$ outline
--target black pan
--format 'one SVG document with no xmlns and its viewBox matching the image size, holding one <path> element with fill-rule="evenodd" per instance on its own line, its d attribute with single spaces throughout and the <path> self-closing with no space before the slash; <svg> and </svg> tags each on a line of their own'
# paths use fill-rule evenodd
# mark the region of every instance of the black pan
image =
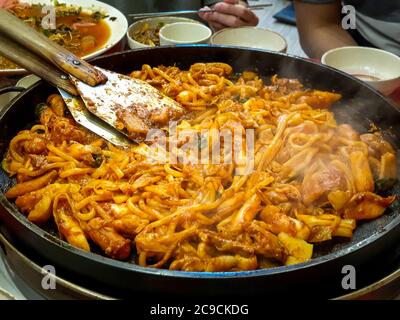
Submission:
<svg viewBox="0 0 400 320">
<path fill-rule="evenodd" d="M 220 295 L 261 294 L 265 297 L 270 296 L 305 296 L 317 298 L 337 296 L 347 292 L 342 290 L 341 281 L 344 276 L 341 269 L 346 265 L 352 265 L 358 268 L 364 268 L 368 263 L 393 245 L 398 245 L 400 225 L 399 205 L 395 203 L 378 219 L 359 224 L 353 238 L 349 241 L 337 240 L 315 247 L 314 259 L 306 263 L 286 267 L 242 272 L 205 273 L 185 272 L 143 268 L 131 263 L 117 261 L 92 253 L 86 253 L 71 246 L 50 232 L 45 231 L 27 220 L 3 194 L 14 182 L 1 170 L 0 211 L 1 231 L 7 238 L 19 243 L 41 260 L 43 264 L 50 264 L 55 266 L 58 273 L 81 284 L 92 287 L 119 297 L 126 297 L 137 292 L 165 294 L 207 294 Z M 145 63 L 152 65 L 177 65 L 184 68 L 195 62 L 219 61 L 228 63 L 233 66 L 236 72 L 252 69 L 265 76 L 270 76 L 276 73 L 282 77 L 296 78 L 310 88 L 340 92 L 344 97 L 333 109 L 339 122 L 349 123 L 362 132 L 366 132 L 372 123 L 380 127 L 397 150 L 400 146 L 400 112 L 377 92 L 364 83 L 334 69 L 303 59 L 282 54 L 241 48 L 194 46 L 183 46 L 174 48 L 159 48 L 131 51 L 111 55 L 93 60 L 96 65 L 125 74 L 140 67 Z M 0 155 L 2 159 L 10 140 L 18 131 L 31 125 L 34 118 L 34 107 L 37 103 L 45 101 L 47 96 L 56 90 L 44 82 L 40 82 L 21 94 L 0 112 Z M 398 194 L 400 187 L 396 186 L 390 194 Z"/>
</svg>

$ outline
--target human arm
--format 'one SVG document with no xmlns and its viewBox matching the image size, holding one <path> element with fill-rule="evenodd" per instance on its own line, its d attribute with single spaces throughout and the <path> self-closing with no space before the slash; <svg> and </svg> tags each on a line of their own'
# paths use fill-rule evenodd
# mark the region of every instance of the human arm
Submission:
<svg viewBox="0 0 400 320">
<path fill-rule="evenodd" d="M 341 27 L 341 3 L 339 0 L 329 1 L 321 1 L 322 3 L 309 3 L 305 1 L 296 0 L 295 5 L 297 24 L 301 45 L 303 49 L 310 58 L 320 59 L 325 52 L 331 49 L 344 46 L 355 46 L 357 44 L 347 31 Z"/>
<path fill-rule="evenodd" d="M 225 0 L 216 3 L 209 7 L 205 7 L 202 9 L 209 9 L 211 7 L 217 11 L 213 12 L 200 12 L 199 15 L 203 20 L 207 21 L 214 30 L 218 30 L 229 27 L 252 26 L 256 26 L 258 23 L 258 18 L 252 10 L 248 8 L 247 2 L 238 0 Z"/>
</svg>

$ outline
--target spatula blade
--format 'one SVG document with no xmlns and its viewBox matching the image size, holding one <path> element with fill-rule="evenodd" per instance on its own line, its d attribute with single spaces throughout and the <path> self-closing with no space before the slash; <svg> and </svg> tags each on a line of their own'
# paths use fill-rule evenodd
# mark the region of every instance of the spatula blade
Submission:
<svg viewBox="0 0 400 320">
<path fill-rule="evenodd" d="M 137 140 L 142 140 L 151 128 L 161 128 L 166 126 L 170 120 L 179 119 L 184 113 L 184 109 L 174 100 L 164 95 L 159 91 L 144 81 L 136 79 L 107 70 L 96 67 L 109 79 L 105 84 L 92 87 L 82 82 L 75 78 L 70 79 L 78 90 L 88 110 L 95 115 L 132 139 Z"/>
<path fill-rule="evenodd" d="M 108 141 L 117 146 L 128 148 L 132 146 L 133 142 L 124 135 L 104 121 L 98 118 L 88 111 L 85 106 L 84 103 L 80 97 L 74 96 L 59 88 L 58 89 L 75 121 L 87 129 L 98 135 Z"/>
</svg>

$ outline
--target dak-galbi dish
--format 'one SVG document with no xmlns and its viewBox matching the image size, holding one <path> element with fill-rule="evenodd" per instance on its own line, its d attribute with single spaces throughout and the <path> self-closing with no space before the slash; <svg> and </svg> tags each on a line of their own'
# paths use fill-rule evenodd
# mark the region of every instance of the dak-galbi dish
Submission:
<svg viewBox="0 0 400 320">
<path fill-rule="evenodd" d="M 145 80 L 163 93 L 179 102 L 186 110 L 176 128 L 178 133 L 188 129 L 199 133 L 198 149 L 207 153 L 218 143 L 225 148 L 216 132 L 223 130 L 240 131 L 241 146 L 247 147 L 246 132 L 254 129 L 254 146 L 253 169 L 247 174 L 237 174 L 238 170 L 248 166 L 251 156 L 240 149 L 234 161 L 214 164 L 174 163 L 159 161 L 152 147 L 161 141 L 146 141 L 127 150 L 118 148 L 89 132 L 73 121 L 59 95 L 52 95 L 38 109 L 39 122 L 29 129 L 21 131 L 11 141 L 2 167 L 18 182 L 5 193 L 33 223 L 40 225 L 54 222 L 61 237 L 77 248 L 88 251 L 99 247 L 106 255 L 115 259 L 128 260 L 132 257 L 141 266 L 190 271 L 227 271 L 248 270 L 300 263 L 312 258 L 314 245 L 338 237 L 351 239 L 358 221 L 378 218 L 394 200 L 395 196 L 384 197 L 376 193 L 381 189 L 390 187 L 397 177 L 396 157 L 394 149 L 378 132 L 358 133 L 348 124 L 337 124 L 329 107 L 341 98 L 340 94 L 304 88 L 298 80 L 274 77 L 265 82 L 257 73 L 248 71 L 235 75 L 229 65 L 221 63 L 196 63 L 185 71 L 173 66 L 151 67 L 145 64 L 142 69 L 132 72 L 130 76 Z M 183 136 L 167 134 L 165 144 L 177 146 L 172 150 L 178 154 L 187 143 Z M 163 130 L 168 133 L 167 125 Z"/>
</svg>

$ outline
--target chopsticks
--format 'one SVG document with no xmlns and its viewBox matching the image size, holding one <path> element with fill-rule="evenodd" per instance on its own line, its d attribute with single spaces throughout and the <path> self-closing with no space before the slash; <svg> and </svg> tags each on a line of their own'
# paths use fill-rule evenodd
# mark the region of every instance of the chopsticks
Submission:
<svg viewBox="0 0 400 320">
<path fill-rule="evenodd" d="M 175 15 L 182 15 L 195 14 L 200 12 L 214 12 L 217 10 L 213 9 L 206 9 L 204 10 L 183 10 L 173 11 L 157 12 L 145 13 L 133 14 L 129 14 L 129 16 L 136 20 L 139 19 L 154 17 L 159 17 Z M 274 4 L 258 4 L 260 5 L 256 5 L 248 6 L 249 9 L 254 10 L 261 10 L 267 7 L 269 7 L 273 5 Z"/>
</svg>

